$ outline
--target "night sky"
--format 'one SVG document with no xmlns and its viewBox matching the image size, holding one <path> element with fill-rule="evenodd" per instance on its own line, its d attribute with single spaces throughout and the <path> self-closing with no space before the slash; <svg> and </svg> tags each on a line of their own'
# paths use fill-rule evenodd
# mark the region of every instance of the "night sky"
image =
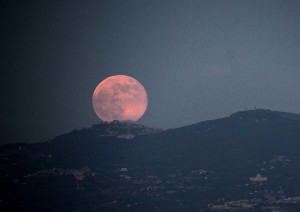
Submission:
<svg viewBox="0 0 300 212">
<path fill-rule="evenodd" d="M 59 0 L 37 1 L 1 1 L 1 103 L 0 110 L 1 132 L 1 143 L 16 142 L 31 142 L 44 141 L 77 128 L 87 127 L 100 121 L 92 110 L 92 94 L 98 83 L 108 76 L 119 74 L 132 76 L 143 84 L 148 93 L 149 102 L 147 112 L 138 122 L 152 127 L 173 128 L 226 116 L 238 111 L 259 108 L 300 113 L 300 1 L 279 0 L 265 1 L 260 0 L 236 1 L 164 0 L 74 1 L 65 1 Z"/>
</svg>

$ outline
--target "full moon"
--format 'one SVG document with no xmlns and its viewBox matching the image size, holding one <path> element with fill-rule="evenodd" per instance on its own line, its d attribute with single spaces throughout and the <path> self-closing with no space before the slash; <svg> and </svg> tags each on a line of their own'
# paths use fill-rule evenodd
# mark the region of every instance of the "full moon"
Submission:
<svg viewBox="0 0 300 212">
<path fill-rule="evenodd" d="M 123 121 L 125 120 L 136 121 L 142 117 L 146 110 L 148 102 L 147 94 L 145 88 L 135 79 L 131 77 L 123 75 L 117 75 L 106 78 L 95 88 L 92 99 L 93 107 L 95 112 L 100 119 L 104 121 L 110 122 L 114 120 L 118 120 Z"/>
</svg>

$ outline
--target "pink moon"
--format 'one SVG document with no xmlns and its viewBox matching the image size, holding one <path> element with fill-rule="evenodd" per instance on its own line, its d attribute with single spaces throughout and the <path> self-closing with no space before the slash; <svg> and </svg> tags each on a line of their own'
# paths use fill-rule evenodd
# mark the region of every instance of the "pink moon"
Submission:
<svg viewBox="0 0 300 212">
<path fill-rule="evenodd" d="M 117 75 L 106 78 L 95 88 L 93 95 L 92 100 L 93 107 L 95 112 L 100 119 L 104 121 L 110 122 L 114 120 L 125 121 L 125 120 L 136 121 L 142 117 L 147 109 L 148 101 L 147 93 L 144 87 L 135 79 L 131 77 L 124 75 Z"/>
</svg>

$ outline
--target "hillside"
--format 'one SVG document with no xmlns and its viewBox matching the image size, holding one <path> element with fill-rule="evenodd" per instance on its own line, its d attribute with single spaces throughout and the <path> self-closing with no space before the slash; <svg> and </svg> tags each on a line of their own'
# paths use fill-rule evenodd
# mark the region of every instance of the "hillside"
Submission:
<svg viewBox="0 0 300 212">
<path fill-rule="evenodd" d="M 300 205 L 300 136 L 300 116 L 295 114 L 264 110 L 252 110 L 235 113 L 228 117 L 199 123 L 175 129 L 161 130 L 126 122 L 101 123 L 91 127 L 61 135 L 45 143 L 4 145 L 0 147 L 0 189 L 0 209 L 5 207 L 15 211 L 118 211 L 122 210 L 137 211 L 175 211 L 206 211 L 210 210 L 245 211 L 300 211 Z"/>
</svg>

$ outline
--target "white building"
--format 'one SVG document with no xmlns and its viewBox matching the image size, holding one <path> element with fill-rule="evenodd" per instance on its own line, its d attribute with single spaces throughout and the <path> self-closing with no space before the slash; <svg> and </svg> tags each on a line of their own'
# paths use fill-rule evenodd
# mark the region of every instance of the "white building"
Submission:
<svg viewBox="0 0 300 212">
<path fill-rule="evenodd" d="M 261 182 L 266 181 L 269 179 L 266 177 L 261 176 L 263 175 L 258 174 L 254 177 L 250 177 L 250 181 L 255 182 Z"/>
</svg>

